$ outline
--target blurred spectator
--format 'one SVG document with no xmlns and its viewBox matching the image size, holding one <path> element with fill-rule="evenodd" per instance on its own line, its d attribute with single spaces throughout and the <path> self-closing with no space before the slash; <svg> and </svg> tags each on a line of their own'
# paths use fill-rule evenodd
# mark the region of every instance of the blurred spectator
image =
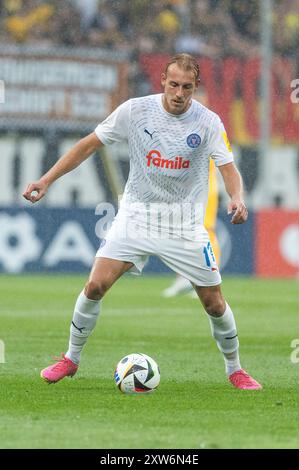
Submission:
<svg viewBox="0 0 299 470">
<path fill-rule="evenodd" d="M 121 32 L 119 20 L 118 16 L 114 13 L 110 2 L 106 1 L 98 2 L 98 9 L 90 25 L 90 29 L 88 35 L 88 41 L 91 46 L 96 46 L 102 48 L 117 50 L 123 50 L 127 48 L 127 44 L 123 35 Z"/>
<path fill-rule="evenodd" d="M 81 45 L 82 39 L 80 24 L 80 16 L 79 12 L 75 7 L 71 1 L 67 0 L 62 2 L 59 0 L 52 0 L 51 3 L 55 5 L 55 20 L 51 22 L 51 26 L 50 31 L 51 37 L 54 38 L 55 44 L 59 44 L 60 43 L 66 46 L 77 46 Z"/>
<path fill-rule="evenodd" d="M 162 11 L 156 16 L 155 21 L 155 25 L 158 31 L 165 35 L 169 34 L 172 35 L 178 34 L 178 33 L 180 29 L 180 23 L 179 19 L 177 15 L 173 10 L 168 7 L 169 8 L 162 9 Z"/>
<path fill-rule="evenodd" d="M 84 32 L 88 31 L 97 12 L 99 0 L 73 0 L 73 2 L 80 13 L 81 20 L 80 21 L 81 28 Z"/>
<path fill-rule="evenodd" d="M 257 43 L 250 38 L 242 35 L 234 21 L 233 15 L 230 14 L 231 4 L 237 9 L 238 0 L 231 1 L 203 0 L 196 0 L 193 5 L 192 20 L 193 27 L 205 40 L 214 56 L 216 54 L 220 57 L 225 57 L 231 55 L 237 56 L 245 58 L 245 57 L 257 55 L 258 51 Z M 257 8 L 254 15 L 258 16 L 259 13 Z"/>
<path fill-rule="evenodd" d="M 191 26 L 190 32 L 185 33 L 178 36 L 175 41 L 175 52 L 178 53 L 182 51 L 194 55 L 199 56 L 203 56 L 216 57 L 221 54 L 219 54 L 219 47 L 216 46 L 208 42 L 204 36 L 199 34 L 195 26 Z"/>
<path fill-rule="evenodd" d="M 275 51 L 280 55 L 284 57 L 291 57 L 295 58 L 298 54 L 299 44 L 299 4 L 298 0 L 285 0 L 279 2 L 274 12 L 274 16 L 273 20 L 274 26 L 274 39 L 273 39 Z"/>
<path fill-rule="evenodd" d="M 39 6 L 37 2 L 31 0 L 27 2 L 13 2 L 11 1 L 7 2 L 7 17 L 4 22 L 6 30 L 10 37 L 17 42 L 24 42 L 28 40 L 32 31 L 40 30 L 45 27 L 54 13 L 53 5 L 45 2 Z"/>
<path fill-rule="evenodd" d="M 58 43 L 65 45 L 76 45 L 80 43 L 81 36 L 80 31 L 80 18 L 79 13 L 69 0 L 62 2 L 58 0 L 50 0 L 46 1 L 36 0 L 4 0 L 2 7 L 4 12 L 1 21 L 7 38 L 6 42 L 27 43 L 25 44 L 47 42 L 49 46 Z"/>
<path fill-rule="evenodd" d="M 251 41 L 258 42 L 259 40 L 259 0 L 251 0 L 246 2 L 238 0 L 227 0 L 228 9 L 227 7 L 228 12 L 232 19 L 238 33 L 240 35 L 246 38 Z"/>
</svg>

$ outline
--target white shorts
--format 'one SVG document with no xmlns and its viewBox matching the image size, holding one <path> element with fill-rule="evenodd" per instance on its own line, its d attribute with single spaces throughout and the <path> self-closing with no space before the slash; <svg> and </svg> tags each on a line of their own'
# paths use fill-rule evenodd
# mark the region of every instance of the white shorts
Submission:
<svg viewBox="0 0 299 470">
<path fill-rule="evenodd" d="M 183 276 L 197 286 L 212 286 L 221 284 L 221 276 L 213 253 L 208 234 L 204 228 L 196 240 L 177 237 L 168 238 L 139 236 L 135 238 L 119 236 L 121 232 L 119 225 L 121 222 L 115 219 L 105 239 L 103 239 L 99 249 L 95 256 L 130 262 L 134 264 L 130 271 L 134 274 L 141 274 L 142 271 L 150 255 L 154 255 L 161 259 L 165 264 L 175 272 Z"/>
</svg>

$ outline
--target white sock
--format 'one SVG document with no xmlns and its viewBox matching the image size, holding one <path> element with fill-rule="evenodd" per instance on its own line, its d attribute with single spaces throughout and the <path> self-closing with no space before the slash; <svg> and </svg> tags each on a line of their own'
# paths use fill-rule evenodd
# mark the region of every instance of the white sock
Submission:
<svg viewBox="0 0 299 470">
<path fill-rule="evenodd" d="M 100 309 L 100 300 L 94 300 L 88 299 L 85 295 L 83 290 L 79 295 L 75 305 L 73 317 L 70 330 L 69 348 L 65 355 L 67 357 L 76 364 L 79 364 L 80 360 L 80 356 L 83 348 L 95 326 Z"/>
<path fill-rule="evenodd" d="M 242 369 L 241 368 L 239 357 L 239 343 L 237 333 L 236 325 L 233 313 L 228 304 L 226 302 L 226 309 L 224 313 L 221 317 L 216 317 L 208 315 L 210 323 L 212 334 L 216 341 L 217 345 L 219 349 L 223 354 L 225 365 L 227 375 L 230 375 L 238 370 Z"/>
</svg>

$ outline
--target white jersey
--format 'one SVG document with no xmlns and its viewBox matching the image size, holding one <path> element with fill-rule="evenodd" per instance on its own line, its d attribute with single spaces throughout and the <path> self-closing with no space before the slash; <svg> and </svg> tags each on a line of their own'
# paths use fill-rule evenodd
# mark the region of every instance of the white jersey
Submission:
<svg viewBox="0 0 299 470">
<path fill-rule="evenodd" d="M 184 213 L 189 206 L 195 211 L 186 218 L 184 223 L 185 229 L 193 231 L 203 224 L 204 215 L 208 194 L 209 161 L 210 157 L 214 159 L 217 167 L 233 161 L 233 155 L 222 123 L 219 117 L 196 100 L 192 100 L 190 107 L 185 113 L 178 115 L 169 114 L 162 105 L 163 93 L 143 97 L 131 99 L 122 104 L 95 129 L 95 133 L 104 145 L 120 142 L 127 142 L 129 148 L 130 170 L 119 212 L 122 216 L 132 218 L 141 225 L 156 224 L 163 230 L 175 232 L 178 225 L 175 221 L 164 223 L 166 214 L 173 211 L 173 207 L 183 207 Z M 159 211 L 160 218 L 156 216 Z"/>
</svg>

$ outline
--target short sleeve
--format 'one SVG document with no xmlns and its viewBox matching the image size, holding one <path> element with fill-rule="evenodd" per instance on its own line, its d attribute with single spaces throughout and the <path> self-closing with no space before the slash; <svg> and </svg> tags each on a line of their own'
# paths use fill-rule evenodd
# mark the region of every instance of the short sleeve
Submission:
<svg viewBox="0 0 299 470">
<path fill-rule="evenodd" d="M 209 153 L 211 157 L 215 162 L 216 166 L 220 166 L 234 161 L 233 153 L 226 131 L 222 122 L 217 115 L 213 125 L 210 135 L 209 149 Z"/>
<path fill-rule="evenodd" d="M 130 117 L 131 104 L 131 100 L 128 100 L 115 109 L 105 120 L 96 127 L 94 132 L 104 145 L 108 145 L 117 142 L 128 141 L 128 132 Z"/>
</svg>

